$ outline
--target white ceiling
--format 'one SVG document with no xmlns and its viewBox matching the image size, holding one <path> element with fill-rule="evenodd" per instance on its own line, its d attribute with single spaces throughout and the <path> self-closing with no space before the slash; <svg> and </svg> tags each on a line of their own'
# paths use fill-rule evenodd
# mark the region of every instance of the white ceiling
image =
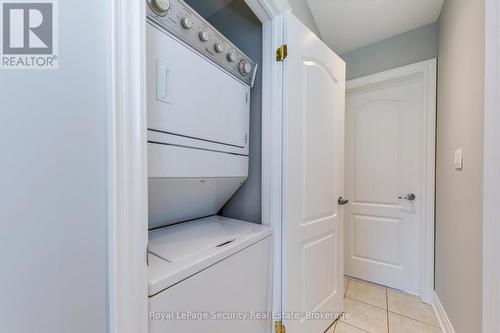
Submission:
<svg viewBox="0 0 500 333">
<path fill-rule="evenodd" d="M 378 41 L 436 22 L 440 14 L 444 0 L 306 0 L 310 8 L 323 40 L 336 52 L 341 54 Z"/>
</svg>

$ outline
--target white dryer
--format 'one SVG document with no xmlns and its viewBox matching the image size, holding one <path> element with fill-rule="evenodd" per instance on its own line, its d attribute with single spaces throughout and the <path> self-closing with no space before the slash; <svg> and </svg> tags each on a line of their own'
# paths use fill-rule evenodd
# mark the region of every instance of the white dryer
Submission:
<svg viewBox="0 0 500 333">
<path fill-rule="evenodd" d="M 149 212 L 149 304 L 151 333 L 238 332 L 251 333 L 266 332 L 271 328 L 272 248 L 272 230 L 268 227 L 215 215 L 248 177 L 248 146 L 250 89 L 254 81 L 257 65 L 186 4 L 182 1 L 148 0 L 147 41 L 147 72 Z"/>
</svg>

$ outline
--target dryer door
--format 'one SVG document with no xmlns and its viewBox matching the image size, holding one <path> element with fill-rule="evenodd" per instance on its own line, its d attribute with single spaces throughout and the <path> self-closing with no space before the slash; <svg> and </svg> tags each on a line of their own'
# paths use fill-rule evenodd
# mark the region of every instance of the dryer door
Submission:
<svg viewBox="0 0 500 333">
<path fill-rule="evenodd" d="M 167 33 L 147 23 L 147 84 L 148 128 L 166 133 L 238 147 L 243 147 L 247 146 L 250 88 L 225 72 Z"/>
</svg>

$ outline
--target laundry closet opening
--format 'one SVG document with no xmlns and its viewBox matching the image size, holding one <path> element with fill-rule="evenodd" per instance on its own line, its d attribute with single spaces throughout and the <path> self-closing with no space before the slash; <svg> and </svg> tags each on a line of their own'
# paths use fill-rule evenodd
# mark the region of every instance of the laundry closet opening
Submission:
<svg viewBox="0 0 500 333">
<path fill-rule="evenodd" d="M 230 313 L 269 313 L 271 309 L 273 234 L 272 228 L 261 224 L 261 151 L 262 77 L 261 73 L 263 30 L 260 22 L 243 0 L 177 1 L 147 0 L 146 49 L 146 61 L 148 140 L 148 224 L 149 231 L 148 250 L 148 313 L 176 313 L 183 317 L 169 320 L 156 320 L 154 315 L 149 317 L 149 333 L 172 332 L 220 331 L 263 332 L 272 326 L 270 318 L 241 321 L 237 318 L 222 321 Z M 204 319 L 188 317 L 192 314 L 212 314 Z"/>
</svg>

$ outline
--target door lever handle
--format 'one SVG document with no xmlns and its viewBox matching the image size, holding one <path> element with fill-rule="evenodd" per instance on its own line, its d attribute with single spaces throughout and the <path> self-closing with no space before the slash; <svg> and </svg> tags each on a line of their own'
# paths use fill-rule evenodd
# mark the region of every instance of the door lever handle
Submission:
<svg viewBox="0 0 500 333">
<path fill-rule="evenodd" d="M 339 196 L 338 203 L 340 205 L 344 205 L 348 204 L 349 200 L 345 199 L 341 196 L 340 198 Z"/>
<path fill-rule="evenodd" d="M 413 193 L 406 193 L 406 194 L 398 196 L 398 199 L 405 200 L 407 200 L 412 201 L 416 199 L 416 195 Z"/>
</svg>

